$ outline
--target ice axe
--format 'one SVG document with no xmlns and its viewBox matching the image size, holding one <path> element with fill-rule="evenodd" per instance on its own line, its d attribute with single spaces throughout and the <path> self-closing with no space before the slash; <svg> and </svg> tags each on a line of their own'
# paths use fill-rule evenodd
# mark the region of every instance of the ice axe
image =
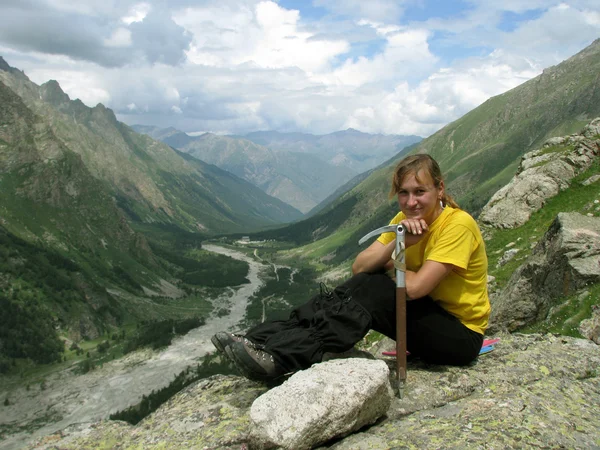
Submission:
<svg viewBox="0 0 600 450">
<path fill-rule="evenodd" d="M 406 270 L 405 257 L 405 235 L 406 231 L 404 226 L 400 224 L 395 224 L 382 227 L 372 231 L 359 240 L 359 245 L 362 244 L 372 237 L 387 232 L 394 232 L 396 236 L 394 265 L 396 274 L 396 355 L 397 385 L 398 393 L 401 398 L 403 394 L 403 390 L 407 375 L 406 323 L 406 287 L 405 274 Z"/>
</svg>

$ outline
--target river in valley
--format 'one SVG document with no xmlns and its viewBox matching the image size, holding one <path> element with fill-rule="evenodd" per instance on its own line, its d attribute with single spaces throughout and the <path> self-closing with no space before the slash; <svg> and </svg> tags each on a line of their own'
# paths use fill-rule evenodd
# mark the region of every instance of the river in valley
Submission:
<svg viewBox="0 0 600 450">
<path fill-rule="evenodd" d="M 26 449 L 27 445 L 45 435 L 70 427 L 82 428 L 139 402 L 144 395 L 168 385 L 175 376 L 190 366 L 195 366 L 206 353 L 215 351 L 209 337 L 220 330 L 235 330 L 239 323 L 244 317 L 248 298 L 260 288 L 263 282 L 260 276 L 269 266 L 236 251 L 213 245 L 203 245 L 204 249 L 247 262 L 249 266 L 248 279 L 250 283 L 238 287 L 226 300 L 230 305 L 230 315 L 208 319 L 206 324 L 173 341 L 169 347 L 160 352 L 140 351 L 110 362 L 84 375 L 74 375 L 69 369 L 46 377 L 44 389 L 39 385 L 32 386 L 28 389 L 21 387 L 10 392 L 0 387 L 0 398 L 10 397 L 10 405 L 0 406 L 0 431 L 7 426 L 14 430 L 21 427 L 23 431 L 5 436 L 0 442 L 0 450 Z M 36 424 L 45 424 L 36 429 Z"/>
</svg>

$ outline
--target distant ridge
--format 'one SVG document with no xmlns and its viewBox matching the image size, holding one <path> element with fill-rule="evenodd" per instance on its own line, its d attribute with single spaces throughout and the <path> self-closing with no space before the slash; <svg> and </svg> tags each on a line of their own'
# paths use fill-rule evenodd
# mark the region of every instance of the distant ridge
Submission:
<svg viewBox="0 0 600 450">
<path fill-rule="evenodd" d="M 313 154 L 334 165 L 343 165 L 352 169 L 358 174 L 372 169 L 399 152 L 406 147 L 422 140 L 419 136 L 390 135 L 365 133 L 352 128 L 323 135 L 314 135 L 303 133 L 285 133 L 274 131 L 263 131 L 248 133 L 244 137 L 256 143 L 275 149 Z"/>
<path fill-rule="evenodd" d="M 169 145 L 189 154 L 198 159 L 224 169 L 253 184 L 268 194 L 304 212 L 308 211 L 339 186 L 354 176 L 356 172 L 342 165 L 334 165 L 326 162 L 314 155 L 269 148 L 258 144 L 242 137 L 224 136 L 208 133 L 197 136 L 190 136 L 178 130 L 143 127 L 134 124 L 134 129 L 155 137 Z"/>
</svg>

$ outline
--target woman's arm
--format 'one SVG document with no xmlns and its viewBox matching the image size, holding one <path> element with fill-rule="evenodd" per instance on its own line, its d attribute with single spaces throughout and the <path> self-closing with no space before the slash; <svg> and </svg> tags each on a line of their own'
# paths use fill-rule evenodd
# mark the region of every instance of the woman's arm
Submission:
<svg viewBox="0 0 600 450">
<path fill-rule="evenodd" d="M 423 297 L 427 295 L 452 271 L 454 266 L 451 264 L 436 262 L 438 261 L 427 260 L 421 267 L 418 272 L 409 271 L 407 270 L 405 276 L 407 296 L 409 300 Z"/>
<path fill-rule="evenodd" d="M 354 275 L 364 272 L 374 272 L 382 269 L 390 262 L 392 253 L 395 248 L 395 241 L 390 242 L 389 244 L 385 245 L 378 241 L 375 241 L 367 248 L 358 254 L 352 266 L 352 271 Z"/>
</svg>

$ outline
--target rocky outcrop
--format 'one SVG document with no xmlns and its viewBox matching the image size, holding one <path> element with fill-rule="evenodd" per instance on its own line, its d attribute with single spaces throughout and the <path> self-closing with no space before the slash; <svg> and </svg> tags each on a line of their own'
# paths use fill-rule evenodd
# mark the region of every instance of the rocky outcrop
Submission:
<svg viewBox="0 0 600 450">
<path fill-rule="evenodd" d="M 555 301 L 583 289 L 589 285 L 600 282 L 600 218 L 586 216 L 576 213 L 560 213 L 549 228 L 545 235 L 533 250 L 528 260 L 515 271 L 504 290 L 492 298 L 492 312 L 490 328 L 492 332 L 501 329 L 513 331 L 533 322 L 545 319 Z"/>
<path fill-rule="evenodd" d="M 409 361 L 407 382 L 403 398 L 394 397 L 386 415 L 373 425 L 343 439 L 326 443 L 330 449 L 449 448 L 595 448 L 600 440 L 600 417 L 597 413 L 597 406 L 600 402 L 600 347 L 588 340 L 548 335 L 514 335 L 500 335 L 501 340 L 493 352 L 479 358 L 478 362 L 466 367 L 429 366 L 417 361 Z M 33 448 L 53 449 L 172 448 L 201 449 L 251 449 L 257 447 L 251 432 L 251 404 L 268 390 L 265 386 L 237 377 L 217 375 L 191 385 L 137 425 L 131 426 L 121 422 L 104 421 L 84 430 L 69 430 L 47 437 Z M 315 379 L 305 374 L 304 382 L 297 385 L 297 389 L 308 391 Z M 368 383 L 369 373 L 358 376 Z M 300 408 L 296 411 L 299 416 L 308 412 Z M 318 365 L 304 372 L 317 372 Z M 329 384 L 320 387 L 325 393 Z M 290 422 L 289 432 L 295 424 Z M 390 340 L 385 345 L 394 346 Z M 375 353 L 380 355 L 380 346 Z"/>
<path fill-rule="evenodd" d="M 523 156 L 517 174 L 511 182 L 495 193 L 483 209 L 479 217 L 480 222 L 499 228 L 512 228 L 520 226 L 528 220 L 532 213 L 542 208 L 546 200 L 556 195 L 561 191 L 569 187 L 570 180 L 590 167 L 600 152 L 600 117 L 587 125 L 581 133 L 565 137 L 550 138 L 540 149 L 528 153 Z"/>
</svg>

